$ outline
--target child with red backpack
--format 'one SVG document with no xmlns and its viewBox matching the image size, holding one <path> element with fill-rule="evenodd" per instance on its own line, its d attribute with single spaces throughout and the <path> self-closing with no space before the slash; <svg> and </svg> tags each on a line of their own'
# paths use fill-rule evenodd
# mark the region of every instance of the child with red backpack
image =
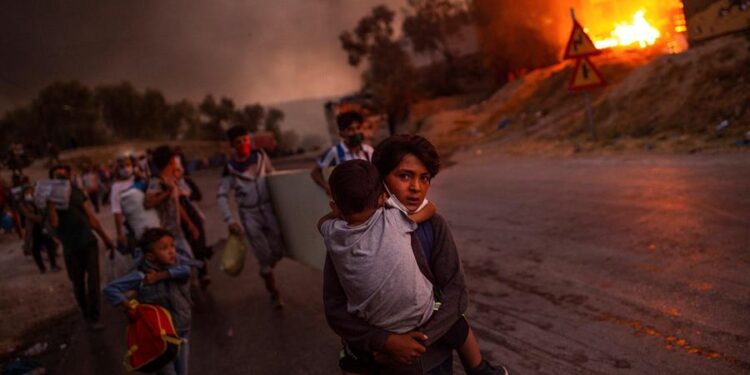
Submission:
<svg viewBox="0 0 750 375">
<path fill-rule="evenodd" d="M 135 314 L 133 310 L 136 305 L 125 296 L 125 292 L 135 291 L 137 303 L 161 306 L 168 311 L 178 337 L 182 340 L 176 359 L 155 373 L 160 374 L 171 374 L 184 375 L 188 374 L 188 358 L 189 346 L 188 341 L 190 333 L 192 300 L 191 301 L 189 280 L 192 266 L 197 266 L 196 262 L 192 260 L 181 250 L 176 249 L 174 245 L 174 239 L 170 232 L 161 228 L 152 228 L 143 233 L 140 243 L 140 247 L 144 253 L 143 257 L 138 257 L 134 271 L 108 284 L 103 291 L 106 299 L 112 306 L 123 306 L 126 312 L 132 320 Z"/>
</svg>

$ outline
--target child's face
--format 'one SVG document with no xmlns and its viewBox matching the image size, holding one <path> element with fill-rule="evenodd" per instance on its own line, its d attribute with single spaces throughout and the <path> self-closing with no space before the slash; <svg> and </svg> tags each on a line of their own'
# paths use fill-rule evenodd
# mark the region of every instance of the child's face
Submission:
<svg viewBox="0 0 750 375">
<path fill-rule="evenodd" d="M 170 266 L 175 264 L 177 259 L 177 254 L 174 245 L 174 239 L 170 236 L 165 236 L 153 244 L 151 250 L 146 255 L 147 260 L 166 266 Z"/>
<path fill-rule="evenodd" d="M 249 156 L 251 152 L 251 138 L 249 134 L 247 134 L 242 136 L 234 138 L 231 143 L 231 145 L 234 150 L 236 154 L 239 158 L 245 158 Z"/>
<path fill-rule="evenodd" d="M 431 176 L 422 162 L 415 156 L 411 154 L 407 154 L 401 161 L 398 166 L 391 171 L 385 178 L 385 182 L 391 193 L 411 212 L 415 212 L 424 200 L 430 187 Z"/>
<path fill-rule="evenodd" d="M 359 122 L 354 122 L 348 127 L 344 129 L 339 131 L 340 136 L 349 147 L 357 146 L 362 143 L 363 137 L 361 132 L 362 124 Z"/>
</svg>

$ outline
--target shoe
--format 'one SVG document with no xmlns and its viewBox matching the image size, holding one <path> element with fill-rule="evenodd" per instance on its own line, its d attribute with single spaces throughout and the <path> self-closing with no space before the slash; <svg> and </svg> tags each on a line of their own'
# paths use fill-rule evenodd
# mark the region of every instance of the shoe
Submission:
<svg viewBox="0 0 750 375">
<path fill-rule="evenodd" d="M 468 375 L 509 375 L 508 371 L 503 365 L 498 368 L 493 366 L 487 361 L 484 359 L 480 365 L 472 369 L 466 371 Z"/>
<path fill-rule="evenodd" d="M 88 327 L 89 331 L 96 332 L 102 331 L 104 329 L 104 325 L 101 323 L 97 321 L 89 321 L 88 323 Z"/>
</svg>

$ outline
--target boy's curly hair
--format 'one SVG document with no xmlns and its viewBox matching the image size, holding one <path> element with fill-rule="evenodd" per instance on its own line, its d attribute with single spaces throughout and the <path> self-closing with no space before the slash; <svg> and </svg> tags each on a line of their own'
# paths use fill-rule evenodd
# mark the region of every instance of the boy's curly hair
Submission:
<svg viewBox="0 0 750 375">
<path fill-rule="evenodd" d="M 373 208 L 377 206 L 378 200 L 383 191 L 383 185 L 377 169 L 369 162 L 362 160 L 349 160 L 335 167 L 329 179 L 329 183 L 333 199 L 342 214 L 348 215 L 364 211 L 369 208 Z"/>
</svg>

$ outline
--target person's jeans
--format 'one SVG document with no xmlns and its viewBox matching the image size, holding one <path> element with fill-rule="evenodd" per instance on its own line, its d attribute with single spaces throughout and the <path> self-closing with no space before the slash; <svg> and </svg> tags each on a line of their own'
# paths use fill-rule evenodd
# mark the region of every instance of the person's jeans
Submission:
<svg viewBox="0 0 750 375">
<path fill-rule="evenodd" d="M 160 370 L 156 372 L 156 375 L 188 375 L 189 363 L 189 332 L 181 336 L 183 341 L 181 345 L 177 356 L 174 361 L 169 363 L 165 367 Z"/>
<path fill-rule="evenodd" d="M 98 243 L 95 241 L 79 249 L 63 249 L 65 262 L 68 275 L 73 285 L 76 300 L 85 318 L 89 321 L 95 322 L 99 320 L 100 314 L 100 295 L 99 260 Z"/>
</svg>

